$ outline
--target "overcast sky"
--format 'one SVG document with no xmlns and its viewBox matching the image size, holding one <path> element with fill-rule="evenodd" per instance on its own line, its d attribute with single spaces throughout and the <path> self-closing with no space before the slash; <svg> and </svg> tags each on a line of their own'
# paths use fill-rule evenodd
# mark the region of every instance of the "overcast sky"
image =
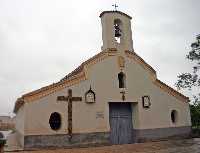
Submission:
<svg viewBox="0 0 200 153">
<path fill-rule="evenodd" d="M 172 87 L 177 79 L 177 75 L 181 72 L 185 72 L 190 70 L 190 66 L 185 57 L 187 53 L 190 49 L 190 45 L 195 39 L 196 34 L 200 33 L 200 0 L 194 0 L 115 0 L 71 0 L 0 0 L 0 115 L 10 115 L 13 110 L 14 104 L 17 98 L 23 94 L 55 82 L 59 80 L 79 65 L 90 57 L 100 52 L 102 43 L 101 34 L 101 24 L 99 14 L 103 11 L 108 10 L 112 10 L 112 4 L 116 2 L 119 6 L 119 10 L 124 12 L 133 17 L 132 22 L 133 40 L 135 52 L 139 55 L 157 71 L 157 77 Z"/>
</svg>

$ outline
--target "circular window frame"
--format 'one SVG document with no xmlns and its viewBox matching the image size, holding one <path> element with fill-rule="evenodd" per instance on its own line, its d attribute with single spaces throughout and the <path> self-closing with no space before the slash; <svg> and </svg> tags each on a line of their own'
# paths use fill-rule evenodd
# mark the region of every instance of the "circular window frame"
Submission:
<svg viewBox="0 0 200 153">
<path fill-rule="evenodd" d="M 49 120 L 48 124 L 49 122 L 49 128 L 50 126 L 51 130 L 56 131 L 60 130 L 62 126 L 62 117 L 60 113 L 58 112 L 52 112 L 50 115 Z M 52 123 L 53 124 L 55 124 L 50 121 L 53 120 L 53 115 L 55 114 L 59 116 L 59 121 L 60 119 L 59 123 L 60 122 L 58 127 L 53 127 Z"/>
<path fill-rule="evenodd" d="M 172 109 L 170 114 L 171 120 L 172 125 L 173 124 L 176 124 L 178 121 L 178 111 L 173 109 L 173 111 Z"/>
</svg>

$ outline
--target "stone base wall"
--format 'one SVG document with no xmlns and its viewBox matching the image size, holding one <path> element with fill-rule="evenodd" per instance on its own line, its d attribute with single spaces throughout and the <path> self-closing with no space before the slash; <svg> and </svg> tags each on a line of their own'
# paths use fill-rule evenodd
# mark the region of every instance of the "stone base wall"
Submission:
<svg viewBox="0 0 200 153">
<path fill-rule="evenodd" d="M 191 126 L 184 126 L 182 127 L 175 127 L 163 128 L 147 129 L 137 129 L 133 130 L 134 136 L 134 142 L 141 142 L 157 140 L 167 139 L 181 137 L 189 137 L 191 133 Z"/>
<path fill-rule="evenodd" d="M 52 135 L 33 135 L 25 136 L 24 139 L 24 149 L 28 149 L 47 148 L 57 148 L 62 147 L 66 148 L 79 147 L 98 146 L 103 145 L 111 145 L 110 140 L 110 132 L 99 132 L 95 133 L 74 134 L 73 135 L 71 141 L 69 141 L 69 137 L 66 133 L 66 135 L 62 134 Z M 136 142 L 142 142 L 155 140 L 168 139 L 174 137 L 187 137 L 189 136 L 191 131 L 191 127 L 190 126 L 186 126 L 184 127 L 174 127 L 166 128 L 146 129 L 141 129 L 133 130 L 133 139 L 134 139 L 133 143 Z"/>
<path fill-rule="evenodd" d="M 109 132 L 96 132 L 98 133 L 93 133 L 77 134 L 73 134 L 71 141 L 69 140 L 69 136 L 66 134 L 65 136 L 64 134 L 60 135 L 37 135 L 25 136 L 24 140 L 24 147 L 25 149 L 42 148 L 53 147 L 51 148 L 67 147 L 65 148 L 78 147 L 83 147 L 101 145 L 109 145 L 110 143 L 110 136 Z"/>
</svg>

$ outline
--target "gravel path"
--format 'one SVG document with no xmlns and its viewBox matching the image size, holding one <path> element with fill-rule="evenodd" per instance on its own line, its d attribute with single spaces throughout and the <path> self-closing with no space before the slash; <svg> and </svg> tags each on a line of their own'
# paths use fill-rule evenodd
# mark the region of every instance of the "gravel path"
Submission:
<svg viewBox="0 0 200 153">
<path fill-rule="evenodd" d="M 200 153 L 200 138 L 196 138 L 192 139 L 174 140 L 155 142 L 142 143 L 134 144 L 118 145 L 99 147 L 84 148 L 64 149 L 44 150 L 32 151 L 25 151 L 11 152 L 14 153 Z"/>
</svg>

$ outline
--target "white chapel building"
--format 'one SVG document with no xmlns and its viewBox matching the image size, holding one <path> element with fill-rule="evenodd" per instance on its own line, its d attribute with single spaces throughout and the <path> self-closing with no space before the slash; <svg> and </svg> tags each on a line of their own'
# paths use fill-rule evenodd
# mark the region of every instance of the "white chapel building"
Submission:
<svg viewBox="0 0 200 153">
<path fill-rule="evenodd" d="M 100 15 L 102 26 L 102 35 L 103 45 L 100 52 L 83 63 L 77 68 L 63 78 L 58 82 L 23 95 L 17 99 L 14 109 L 15 116 L 15 135 L 16 143 L 24 149 L 52 147 L 73 147 L 93 145 L 102 145 L 123 144 L 147 141 L 151 140 L 168 138 L 176 136 L 186 136 L 190 134 L 191 128 L 191 122 L 189 106 L 189 98 L 181 94 L 158 79 L 156 75 L 156 71 L 139 56 L 136 53 L 133 48 L 131 24 L 132 17 L 120 11 L 103 11 Z"/>
</svg>

